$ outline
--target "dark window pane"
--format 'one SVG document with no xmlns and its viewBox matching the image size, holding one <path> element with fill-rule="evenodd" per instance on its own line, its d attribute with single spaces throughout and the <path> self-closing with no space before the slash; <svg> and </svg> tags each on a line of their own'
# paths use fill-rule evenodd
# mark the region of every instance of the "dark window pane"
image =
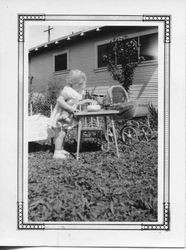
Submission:
<svg viewBox="0 0 186 250">
<path fill-rule="evenodd" d="M 141 44 L 140 51 L 140 56 L 141 56 L 146 60 L 157 60 L 158 56 L 158 34 L 152 34 L 148 35 L 142 36 L 140 38 L 140 46 Z"/>
<path fill-rule="evenodd" d="M 59 55 L 55 56 L 55 71 L 67 70 L 67 53 L 66 53 Z"/>
<path fill-rule="evenodd" d="M 129 53 L 130 55 L 130 62 L 137 62 L 138 60 L 138 55 L 137 48 L 136 48 L 132 50 L 127 49 L 130 47 L 131 49 L 131 45 L 127 44 L 132 40 L 136 41 L 137 42 L 137 38 L 132 38 L 134 39 L 128 39 L 123 41 L 123 47 L 124 51 L 120 50 L 119 49 L 116 56 L 114 53 L 114 52 L 111 47 L 107 46 L 110 44 L 107 44 L 99 45 L 97 50 L 98 56 L 98 68 L 107 66 L 107 63 L 103 60 L 103 56 L 110 54 L 112 54 L 111 59 L 113 63 L 122 64 L 126 59 L 128 62 Z M 124 59 L 124 54 L 126 54 L 127 58 L 125 57 Z M 137 43 L 135 44 L 137 45 Z M 133 47 L 135 47 L 134 45 Z"/>
<path fill-rule="evenodd" d="M 97 52 L 98 50 L 98 69 L 99 67 L 103 67 L 107 66 L 107 63 L 103 61 L 103 56 L 107 54 L 107 48 L 108 44 L 102 44 L 104 45 L 99 45 L 98 48 Z"/>
</svg>

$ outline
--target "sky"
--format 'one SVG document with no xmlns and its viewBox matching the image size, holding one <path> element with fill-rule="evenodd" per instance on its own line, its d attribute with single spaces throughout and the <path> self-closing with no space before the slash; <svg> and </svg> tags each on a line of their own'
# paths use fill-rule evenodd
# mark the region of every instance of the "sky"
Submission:
<svg viewBox="0 0 186 250">
<path fill-rule="evenodd" d="M 29 48 L 32 48 L 41 44 L 49 42 L 48 41 L 48 32 L 44 32 L 44 30 L 48 29 L 48 25 L 31 25 L 33 26 L 29 26 Z M 90 28 L 90 26 L 52 26 L 52 25 L 50 26 L 54 28 L 50 31 L 50 40 L 53 40 L 64 36 L 69 35 L 73 32 L 76 32 L 85 30 L 88 28 Z"/>
</svg>

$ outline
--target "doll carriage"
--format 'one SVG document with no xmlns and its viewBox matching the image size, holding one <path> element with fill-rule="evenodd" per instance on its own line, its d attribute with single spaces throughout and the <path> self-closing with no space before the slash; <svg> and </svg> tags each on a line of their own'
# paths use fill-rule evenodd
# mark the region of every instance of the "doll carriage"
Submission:
<svg viewBox="0 0 186 250">
<path fill-rule="evenodd" d="M 114 109 L 119 111 L 119 113 L 118 114 L 114 116 L 115 123 L 117 135 L 117 138 L 122 140 L 124 143 L 128 145 L 134 143 L 137 139 L 137 133 L 134 127 L 133 126 L 132 122 L 128 123 L 134 116 L 136 107 L 134 102 L 130 101 L 129 100 L 128 94 L 124 88 L 120 85 L 114 85 L 107 90 L 107 95 L 105 96 L 104 103 L 105 108 Z M 111 126 L 108 126 L 108 130 L 107 134 L 111 138 L 105 138 L 108 140 L 112 140 L 113 136 L 113 132 L 112 131 Z"/>
<path fill-rule="evenodd" d="M 152 132 L 149 126 L 145 125 L 139 121 L 135 118 L 135 113 L 137 105 L 135 102 L 129 100 L 128 94 L 124 88 L 120 85 L 114 85 L 108 89 L 107 94 L 104 101 L 104 104 L 106 108 L 119 110 L 119 114 L 115 115 L 114 119 L 117 132 L 117 138 L 122 140 L 126 145 L 131 145 L 137 141 L 141 140 L 145 141 L 149 141 L 152 137 Z M 113 137 L 113 135 L 112 130 L 110 126 L 108 126 L 109 132 L 106 134 L 109 134 L 111 141 Z"/>
</svg>

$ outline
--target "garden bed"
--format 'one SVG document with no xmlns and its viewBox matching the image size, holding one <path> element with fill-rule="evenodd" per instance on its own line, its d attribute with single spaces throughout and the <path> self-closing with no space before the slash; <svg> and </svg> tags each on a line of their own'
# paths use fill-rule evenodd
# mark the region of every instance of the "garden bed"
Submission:
<svg viewBox="0 0 186 250">
<path fill-rule="evenodd" d="M 70 158 L 64 161 L 60 160 L 53 160 L 52 155 L 47 146 L 30 147 L 28 162 L 28 216 L 30 221 L 126 221 L 130 222 L 139 221 L 157 221 L 157 183 L 158 179 L 157 172 L 158 153 L 157 142 L 157 137 L 148 142 L 137 142 L 132 146 L 127 146 L 120 142 L 119 143 L 120 158 L 116 157 L 114 148 L 109 152 L 103 152 L 96 144 L 88 142 L 84 143 L 79 161 L 75 160 L 76 143 L 66 144 L 66 148 L 71 152 Z"/>
</svg>

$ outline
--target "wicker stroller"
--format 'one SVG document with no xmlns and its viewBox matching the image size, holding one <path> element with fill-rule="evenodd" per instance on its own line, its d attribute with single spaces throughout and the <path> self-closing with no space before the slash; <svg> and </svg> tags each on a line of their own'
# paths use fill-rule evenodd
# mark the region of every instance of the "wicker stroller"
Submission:
<svg viewBox="0 0 186 250">
<path fill-rule="evenodd" d="M 117 130 L 118 138 L 122 138 L 121 139 L 126 145 L 130 145 L 137 141 L 147 141 L 151 140 L 152 136 L 152 131 L 150 127 L 150 126 L 144 124 L 139 121 L 141 120 L 134 117 L 137 104 L 133 101 L 129 100 L 128 94 L 124 88 L 122 86 L 118 85 L 113 85 L 115 86 L 110 87 L 107 92 L 106 102 L 106 106 L 109 106 L 110 109 L 116 109 L 120 111 L 119 114 L 114 117 L 115 119 Z M 112 131 L 110 131 L 109 134 L 112 135 Z"/>
<path fill-rule="evenodd" d="M 124 88 L 120 85 L 114 85 L 108 89 L 107 94 L 104 101 L 104 105 L 110 109 L 114 109 L 119 110 L 119 114 L 115 115 L 114 119 L 116 124 L 117 130 L 117 137 L 121 139 L 125 144 L 130 145 L 134 143 L 138 138 L 137 132 L 134 126 L 133 122 L 128 123 L 128 121 L 132 119 L 134 117 L 136 106 L 134 102 L 129 100 L 128 94 Z M 112 137 L 112 131 L 110 126 L 108 126 L 109 132 L 106 134 L 109 134 L 111 139 Z M 120 129 L 121 125 L 119 124 L 122 124 L 122 128 Z"/>
</svg>

